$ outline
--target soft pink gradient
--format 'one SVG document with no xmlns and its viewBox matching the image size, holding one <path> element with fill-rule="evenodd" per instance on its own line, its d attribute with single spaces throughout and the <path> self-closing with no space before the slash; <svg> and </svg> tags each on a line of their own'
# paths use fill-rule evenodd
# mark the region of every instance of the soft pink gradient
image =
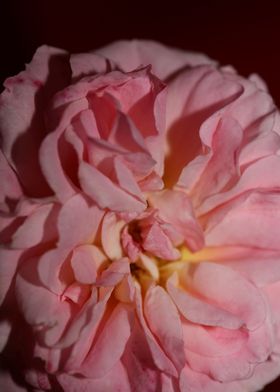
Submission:
<svg viewBox="0 0 280 392">
<path fill-rule="evenodd" d="M 231 66 L 221 67 L 202 54 L 188 53 L 149 41 L 120 41 L 91 53 L 70 55 L 64 51 L 46 46 L 39 48 L 24 72 L 6 80 L 0 103 L 1 156 L 1 262 L 0 289 L 1 305 L 0 338 L 4 367 L 1 382 L 5 390 L 24 391 L 28 385 L 36 391 L 99 392 L 182 391 L 230 392 L 257 391 L 280 374 L 280 243 L 279 239 L 280 219 L 280 130 L 279 113 L 266 89 L 265 83 L 255 74 L 244 80 Z"/>
</svg>

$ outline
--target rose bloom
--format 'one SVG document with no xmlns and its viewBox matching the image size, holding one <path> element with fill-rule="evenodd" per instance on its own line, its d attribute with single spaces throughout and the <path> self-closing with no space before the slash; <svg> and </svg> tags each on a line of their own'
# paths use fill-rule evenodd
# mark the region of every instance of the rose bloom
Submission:
<svg viewBox="0 0 280 392">
<path fill-rule="evenodd" d="M 45 46 L 39 48 L 24 72 L 6 80 L 0 104 L 1 152 L 1 273 L 0 290 L 1 304 L 0 339 L 2 354 L 1 391 L 129 392 L 198 392 L 232 392 L 257 391 L 280 374 L 280 153 L 280 128 L 279 113 L 267 91 L 265 84 L 258 76 L 240 77 L 231 66 L 221 67 L 204 55 L 185 52 L 148 41 L 119 41 L 94 52 L 70 55 L 62 50 Z"/>
</svg>

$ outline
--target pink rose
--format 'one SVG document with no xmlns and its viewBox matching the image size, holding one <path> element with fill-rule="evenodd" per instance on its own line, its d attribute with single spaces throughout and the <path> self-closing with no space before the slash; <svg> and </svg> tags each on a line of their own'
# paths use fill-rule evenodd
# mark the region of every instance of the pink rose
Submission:
<svg viewBox="0 0 280 392">
<path fill-rule="evenodd" d="M 61 50 L 44 46 L 38 49 L 31 63 L 18 75 L 6 80 L 0 103 L 1 156 L 1 265 L 0 298 L 1 302 L 0 341 L 2 356 L 1 384 L 5 391 L 128 392 L 190 392 L 194 391 L 219 392 L 257 391 L 280 374 L 280 240 L 280 128 L 279 113 L 260 78 L 255 74 L 244 80 L 230 67 L 221 67 L 205 56 L 168 48 L 151 41 L 120 41 L 92 53 L 71 55 Z"/>
</svg>

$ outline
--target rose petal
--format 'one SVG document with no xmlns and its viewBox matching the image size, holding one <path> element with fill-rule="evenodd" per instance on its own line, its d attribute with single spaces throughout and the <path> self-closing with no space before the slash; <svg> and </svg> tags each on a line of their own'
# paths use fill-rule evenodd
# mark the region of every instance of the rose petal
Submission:
<svg viewBox="0 0 280 392">
<path fill-rule="evenodd" d="M 191 280 L 192 287 L 201 295 L 205 298 L 236 316 L 246 323 L 246 327 L 250 330 L 254 330 L 264 322 L 266 315 L 266 306 L 261 291 L 235 271 L 223 265 L 206 262 L 200 262 L 195 268 Z"/>
<path fill-rule="evenodd" d="M 127 72 L 131 71 L 144 64 L 152 64 L 153 71 L 159 78 L 164 79 L 171 75 L 179 69 L 188 66 L 194 66 L 200 64 L 215 63 L 205 55 L 189 52 L 187 53 L 178 49 L 168 48 L 154 41 L 144 40 L 136 40 L 126 41 L 122 41 L 117 41 L 94 52 L 114 61 L 120 68 Z"/>
<path fill-rule="evenodd" d="M 125 348 L 126 343 L 130 335 L 130 332 L 129 309 L 119 303 L 115 308 L 102 330 L 96 341 L 79 370 L 85 376 L 92 378 L 99 378 L 104 376 L 119 360 Z"/>
<path fill-rule="evenodd" d="M 92 166 L 88 165 L 88 164 L 84 162 L 80 164 L 79 171 L 79 179 L 82 187 L 86 194 L 93 198 L 100 208 L 108 208 L 114 211 L 120 212 L 124 211 L 131 212 L 139 212 L 144 211 L 145 205 L 134 197 L 130 195 L 124 191 L 112 182 L 109 178 L 105 176 L 100 172 Z"/>
<path fill-rule="evenodd" d="M 149 289 L 145 297 L 144 310 L 147 321 L 152 331 L 162 346 L 167 355 L 173 362 L 178 370 L 179 371 L 184 367 L 185 361 L 185 357 L 183 349 L 184 344 L 183 342 L 182 329 L 179 315 L 176 308 L 165 290 L 159 286 L 154 287 Z"/>
</svg>

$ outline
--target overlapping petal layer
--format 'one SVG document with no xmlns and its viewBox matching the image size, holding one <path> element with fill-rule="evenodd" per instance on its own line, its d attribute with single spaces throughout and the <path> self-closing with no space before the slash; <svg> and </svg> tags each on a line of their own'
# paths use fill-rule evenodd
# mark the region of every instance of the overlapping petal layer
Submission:
<svg viewBox="0 0 280 392">
<path fill-rule="evenodd" d="M 0 343 L 4 367 L 1 382 L 9 390 L 60 391 L 97 391 L 230 392 L 257 391 L 280 374 L 280 325 L 279 310 L 280 250 L 279 246 L 280 130 L 279 113 L 260 78 L 254 75 L 245 80 L 230 67 L 221 68 L 206 56 L 168 48 L 151 41 L 120 41 L 91 53 L 70 55 L 58 49 L 41 46 L 24 72 L 7 80 L 0 101 L 0 127 L 1 141 L 0 172 L 2 177 L 0 237 L 1 241 L 0 294 L 1 304 Z"/>
</svg>

